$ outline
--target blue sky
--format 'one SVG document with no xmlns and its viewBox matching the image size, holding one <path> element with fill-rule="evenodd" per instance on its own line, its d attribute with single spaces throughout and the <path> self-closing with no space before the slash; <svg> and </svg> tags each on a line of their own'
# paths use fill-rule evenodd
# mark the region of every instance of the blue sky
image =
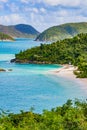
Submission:
<svg viewBox="0 0 87 130">
<path fill-rule="evenodd" d="M 74 22 L 87 22 L 87 0 L 53 0 L 0 0 L 0 24 L 7 25 L 12 25 L 22 23 L 28 24 L 34 26 L 37 30 L 41 32 L 46 29 L 52 26 L 53 26 L 65 23 Z"/>
</svg>

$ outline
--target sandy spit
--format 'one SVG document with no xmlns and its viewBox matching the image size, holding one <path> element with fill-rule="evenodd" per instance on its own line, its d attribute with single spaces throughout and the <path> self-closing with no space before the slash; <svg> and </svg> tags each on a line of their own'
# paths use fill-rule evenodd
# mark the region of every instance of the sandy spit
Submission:
<svg viewBox="0 0 87 130">
<path fill-rule="evenodd" d="M 63 67 L 55 70 L 48 71 L 47 73 L 52 75 L 56 75 L 56 76 L 65 78 L 69 80 L 73 80 L 77 82 L 80 86 L 84 86 L 87 90 L 87 78 L 76 78 L 76 77 L 73 72 L 73 71 L 77 69 L 77 67 L 75 67 L 72 65 L 63 65 Z"/>
</svg>

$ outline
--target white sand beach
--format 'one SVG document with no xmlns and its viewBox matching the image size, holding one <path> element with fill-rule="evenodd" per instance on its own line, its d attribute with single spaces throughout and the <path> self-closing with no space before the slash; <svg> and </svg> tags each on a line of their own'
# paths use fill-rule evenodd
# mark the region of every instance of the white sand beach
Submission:
<svg viewBox="0 0 87 130">
<path fill-rule="evenodd" d="M 82 86 L 86 87 L 87 90 L 87 78 L 76 78 L 76 75 L 74 75 L 73 71 L 77 69 L 78 68 L 71 65 L 63 65 L 63 67 L 58 69 L 49 71 L 48 74 L 56 75 L 56 76 L 65 78 L 70 80 L 74 80 L 79 84 Z"/>
</svg>

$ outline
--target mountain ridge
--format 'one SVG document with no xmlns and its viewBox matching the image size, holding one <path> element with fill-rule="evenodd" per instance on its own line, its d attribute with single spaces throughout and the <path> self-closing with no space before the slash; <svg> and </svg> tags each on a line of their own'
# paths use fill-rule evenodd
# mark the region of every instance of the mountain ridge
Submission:
<svg viewBox="0 0 87 130">
<path fill-rule="evenodd" d="M 51 27 L 47 29 L 41 33 L 37 36 L 36 41 L 55 41 L 62 40 L 67 38 L 71 38 L 77 35 L 78 34 L 83 33 L 87 33 L 87 22 L 80 22 L 78 23 L 67 23 L 56 26 Z"/>
<path fill-rule="evenodd" d="M 7 34 L 13 37 L 28 37 L 26 38 L 36 37 L 39 33 L 35 28 L 30 25 L 24 24 L 18 24 L 16 25 L 10 25 L 6 26 L 4 25 L 0 25 L 0 32 Z"/>
</svg>

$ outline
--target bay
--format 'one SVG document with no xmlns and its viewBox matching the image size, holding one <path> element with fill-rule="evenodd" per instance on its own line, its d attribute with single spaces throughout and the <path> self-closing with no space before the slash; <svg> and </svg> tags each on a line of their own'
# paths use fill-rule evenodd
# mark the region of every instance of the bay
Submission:
<svg viewBox="0 0 87 130">
<path fill-rule="evenodd" d="M 19 51 L 36 46 L 38 46 L 42 43 L 41 42 L 37 42 L 32 39 L 28 39 L 22 38 L 20 39 L 16 39 L 16 41 L 14 42 L 0 42 L 0 68 L 8 69 L 12 69 L 12 71 L 10 72 L 1 72 L 0 75 L 0 108 L 4 110 L 9 110 L 12 112 L 17 113 L 21 110 L 27 111 L 28 110 L 32 107 L 36 108 L 35 109 L 35 112 L 41 113 L 43 109 L 50 109 L 57 106 L 61 105 L 66 102 L 67 99 L 73 99 L 77 98 L 82 99 L 86 99 L 87 92 L 83 89 L 75 82 L 71 80 L 71 81 L 67 79 L 62 78 L 47 74 L 47 71 L 55 69 L 62 67 L 58 65 L 45 65 L 25 64 L 20 64 L 10 63 L 10 60 L 15 57 L 15 53 L 21 52 Z"/>
</svg>

